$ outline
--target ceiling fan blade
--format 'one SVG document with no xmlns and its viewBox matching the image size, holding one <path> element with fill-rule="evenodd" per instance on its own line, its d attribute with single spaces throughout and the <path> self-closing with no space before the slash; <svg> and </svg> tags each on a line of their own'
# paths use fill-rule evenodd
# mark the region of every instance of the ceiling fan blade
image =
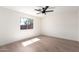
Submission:
<svg viewBox="0 0 79 59">
<path fill-rule="evenodd" d="M 41 9 L 34 9 L 37 11 L 41 11 Z"/>
<path fill-rule="evenodd" d="M 48 12 L 53 12 L 55 10 L 47 10 L 49 11 L 45 11 Z"/>
<path fill-rule="evenodd" d="M 46 9 L 50 7 L 49 6 L 45 6 L 44 10 L 48 10 Z"/>
</svg>

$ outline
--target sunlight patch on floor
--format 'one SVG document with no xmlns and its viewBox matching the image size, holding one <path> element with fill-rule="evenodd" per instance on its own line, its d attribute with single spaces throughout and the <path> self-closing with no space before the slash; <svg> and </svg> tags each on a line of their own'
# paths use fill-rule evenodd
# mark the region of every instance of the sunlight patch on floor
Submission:
<svg viewBox="0 0 79 59">
<path fill-rule="evenodd" d="M 22 43 L 22 44 L 24 47 L 34 43 L 35 42 L 39 41 L 41 39 L 37 38 L 36 38 L 23 42 Z"/>
</svg>

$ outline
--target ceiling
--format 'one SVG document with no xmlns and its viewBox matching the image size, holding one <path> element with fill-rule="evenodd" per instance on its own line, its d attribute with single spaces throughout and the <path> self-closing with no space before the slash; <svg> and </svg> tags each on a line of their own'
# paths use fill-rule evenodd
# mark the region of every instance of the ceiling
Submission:
<svg viewBox="0 0 79 59">
<path fill-rule="evenodd" d="M 34 10 L 34 9 L 38 9 L 42 7 L 40 6 L 4 6 L 4 8 L 6 8 L 20 12 L 28 14 L 33 16 L 40 17 L 46 16 L 43 14 L 36 14 L 40 12 Z M 52 7 L 48 8 L 51 9 L 52 9 Z"/>
<path fill-rule="evenodd" d="M 47 15 L 52 14 L 56 12 L 61 12 L 59 13 L 64 12 L 71 12 L 78 11 L 79 9 L 79 7 L 77 6 L 63 6 L 59 7 L 61 6 L 57 7 L 57 6 L 54 8 L 50 7 L 49 9 L 54 9 L 54 12 L 48 13 L 46 15 L 42 14 L 36 14 L 39 12 L 34 10 L 35 9 L 41 8 L 42 7 L 34 6 L 4 6 L 2 7 L 6 8 L 20 12 L 28 14 L 34 16 L 38 17 L 42 17 Z"/>
</svg>

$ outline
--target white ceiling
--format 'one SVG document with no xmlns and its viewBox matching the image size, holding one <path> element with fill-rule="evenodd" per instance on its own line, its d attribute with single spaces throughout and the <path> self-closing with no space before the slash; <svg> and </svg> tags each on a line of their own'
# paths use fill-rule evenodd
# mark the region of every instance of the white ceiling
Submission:
<svg viewBox="0 0 79 59">
<path fill-rule="evenodd" d="M 33 16 L 42 17 L 46 15 L 40 14 L 36 14 L 39 12 L 34 10 L 35 9 L 41 8 L 37 6 L 4 6 L 2 7 L 6 8 L 20 12 L 22 12 Z M 59 7 L 61 6 L 53 8 L 54 10 L 55 11 L 50 13 L 51 14 L 53 14 L 55 12 L 71 12 L 78 11 L 79 9 L 79 7 L 77 6 L 72 7 L 74 6 L 67 6 Z M 47 16 L 49 13 L 46 14 Z M 51 7 L 50 9 L 52 9 Z"/>
<path fill-rule="evenodd" d="M 4 8 L 6 8 L 20 12 L 28 14 L 33 16 L 42 17 L 46 15 L 42 14 L 36 14 L 40 12 L 33 10 L 36 9 L 41 8 L 37 6 L 7 6 L 5 7 L 4 5 Z"/>
</svg>

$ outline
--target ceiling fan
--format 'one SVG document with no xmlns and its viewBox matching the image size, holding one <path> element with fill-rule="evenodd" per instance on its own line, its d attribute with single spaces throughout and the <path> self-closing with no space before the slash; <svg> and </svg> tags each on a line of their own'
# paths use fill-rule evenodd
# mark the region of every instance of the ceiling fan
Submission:
<svg viewBox="0 0 79 59">
<path fill-rule="evenodd" d="M 50 6 L 44 6 L 46 7 L 41 7 L 41 9 L 35 9 L 35 10 L 40 12 L 36 14 L 41 14 L 41 13 L 46 15 L 47 12 L 53 12 L 55 10 L 48 10 Z"/>
</svg>

